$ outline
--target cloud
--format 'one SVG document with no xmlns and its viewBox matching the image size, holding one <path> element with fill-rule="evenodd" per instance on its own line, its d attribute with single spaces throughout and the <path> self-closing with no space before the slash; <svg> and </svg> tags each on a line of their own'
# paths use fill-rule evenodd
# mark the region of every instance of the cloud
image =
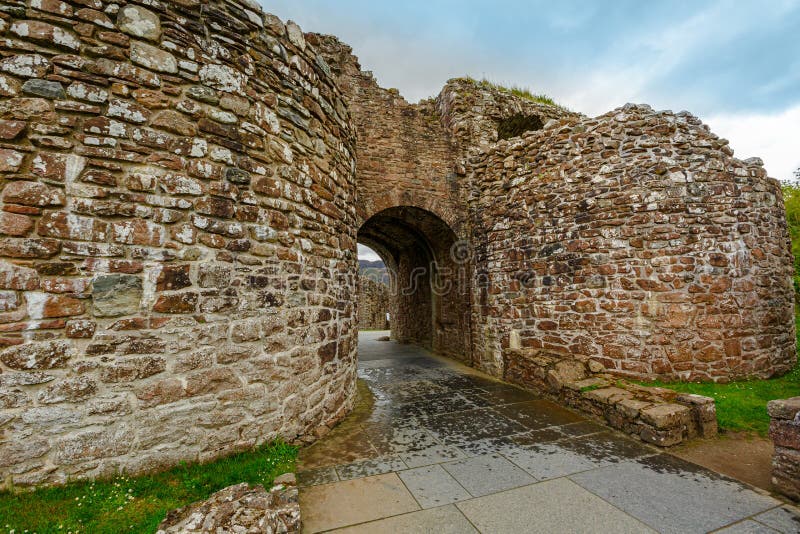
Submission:
<svg viewBox="0 0 800 534">
<path fill-rule="evenodd" d="M 794 171 L 800 167 L 800 104 L 781 112 L 773 114 L 722 114 L 705 117 L 703 121 L 708 124 L 713 132 L 729 140 L 738 158 L 761 157 L 770 176 L 784 181 L 791 179 Z"/>
<path fill-rule="evenodd" d="M 396 87 L 411 102 L 438 94 L 447 79 L 467 74 L 504 83 L 523 85 L 552 96 L 558 102 L 587 115 L 599 115 L 628 102 L 647 103 L 657 109 L 688 110 L 706 120 L 714 132 L 729 139 L 737 155 L 762 157 L 770 174 L 785 181 L 799 164 L 797 109 L 800 103 L 800 40 L 795 37 L 800 18 L 800 0 L 771 0 L 767 6 L 760 0 L 675 0 L 663 1 L 617 0 L 603 5 L 577 0 L 497 0 L 496 4 L 474 0 L 433 0 L 392 3 L 358 0 L 272 0 L 264 7 L 284 18 L 293 18 L 307 31 L 331 32 L 352 46 L 365 70 L 373 70 L 382 87 Z"/>
<path fill-rule="evenodd" d="M 359 260 L 376 261 L 382 261 L 381 257 L 370 248 L 362 244 L 358 244 L 358 256 Z"/>
</svg>

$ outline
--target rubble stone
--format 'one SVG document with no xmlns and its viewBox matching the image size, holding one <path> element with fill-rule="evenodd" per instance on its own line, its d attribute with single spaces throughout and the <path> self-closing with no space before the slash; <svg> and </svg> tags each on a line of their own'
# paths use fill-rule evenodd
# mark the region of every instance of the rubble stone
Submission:
<svg viewBox="0 0 800 534">
<path fill-rule="evenodd" d="M 52 99 L 62 99 L 67 96 L 61 83 L 52 81 L 36 79 L 28 79 L 22 86 L 22 92 L 31 95 Z"/>
<path fill-rule="evenodd" d="M 275 480 L 273 488 L 269 492 L 261 485 L 252 486 L 244 483 L 228 487 L 213 494 L 209 499 L 169 512 L 158 528 L 157 534 L 220 532 L 245 532 L 255 534 L 294 533 L 301 531 L 301 517 L 297 487 L 293 475 L 289 476 L 284 475 Z"/>
<path fill-rule="evenodd" d="M 140 6 L 134 5 L 126 5 L 119 10 L 117 17 L 117 25 L 120 30 L 131 35 L 155 41 L 161 36 L 161 26 L 159 17 L 154 13 Z"/>
</svg>

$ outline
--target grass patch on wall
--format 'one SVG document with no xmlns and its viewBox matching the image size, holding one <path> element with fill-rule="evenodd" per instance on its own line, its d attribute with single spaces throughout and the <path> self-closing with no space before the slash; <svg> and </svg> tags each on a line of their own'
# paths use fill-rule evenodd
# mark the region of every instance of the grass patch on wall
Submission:
<svg viewBox="0 0 800 534">
<path fill-rule="evenodd" d="M 770 420 L 766 407 L 769 400 L 783 399 L 800 395 L 800 364 L 794 370 L 784 376 L 767 380 L 744 380 L 725 384 L 707 383 L 676 383 L 654 382 L 646 384 L 659 386 L 686 393 L 692 393 L 715 398 L 718 421 L 721 430 L 753 432 L 765 437 L 768 432 Z M 800 332 L 800 315 L 796 315 L 795 319 L 798 330 Z M 800 336 L 798 336 L 798 345 L 800 345 Z"/>
<path fill-rule="evenodd" d="M 275 442 L 256 449 L 204 464 L 185 464 L 161 473 L 137 477 L 120 476 L 111 480 L 90 482 L 75 482 L 62 487 L 44 488 L 31 492 L 14 493 L 6 492 L 0 493 L 0 532 L 73 533 L 153 533 L 168 511 L 207 498 L 213 493 L 228 486 L 239 483 L 263 484 L 268 490 L 275 477 L 294 470 L 297 448 L 281 442 Z"/>
<path fill-rule="evenodd" d="M 528 88 L 514 84 L 508 85 L 496 82 L 483 78 L 479 80 L 468 76 L 464 78 L 484 88 L 496 90 L 538 103 L 548 105 L 565 109 L 554 101 L 550 96 L 540 93 L 535 93 Z"/>
</svg>

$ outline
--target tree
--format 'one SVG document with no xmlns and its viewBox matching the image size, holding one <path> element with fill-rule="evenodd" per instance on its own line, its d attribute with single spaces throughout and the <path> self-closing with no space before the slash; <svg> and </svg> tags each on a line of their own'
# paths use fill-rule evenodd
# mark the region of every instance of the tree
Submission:
<svg viewBox="0 0 800 534">
<path fill-rule="evenodd" d="M 795 290 L 800 298 L 800 168 L 794 174 L 796 179 L 791 182 L 784 182 L 782 187 L 787 219 L 792 245 L 792 251 L 794 255 L 794 282 Z"/>
</svg>

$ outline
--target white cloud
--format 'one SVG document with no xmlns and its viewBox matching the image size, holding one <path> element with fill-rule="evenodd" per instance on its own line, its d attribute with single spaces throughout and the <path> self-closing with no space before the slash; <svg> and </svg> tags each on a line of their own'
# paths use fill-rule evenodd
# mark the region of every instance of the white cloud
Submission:
<svg viewBox="0 0 800 534">
<path fill-rule="evenodd" d="M 655 109 L 687 110 L 700 115 L 716 134 L 729 139 L 738 158 L 761 156 L 770 175 L 786 181 L 800 164 L 800 103 L 773 114 L 736 112 L 708 114 L 717 102 L 713 88 L 689 80 L 682 90 L 663 89 L 663 79 L 674 80 L 685 61 L 703 54 L 710 46 L 733 46 L 751 32 L 756 20 L 762 25 L 777 24 L 797 7 L 797 0 L 774 0 L 766 11 L 761 3 L 730 0 L 712 0 L 682 11 L 678 9 L 672 23 L 653 25 L 649 18 L 617 35 L 587 33 L 584 38 L 598 38 L 593 54 L 575 57 L 573 61 L 549 60 L 548 48 L 536 48 L 532 42 L 520 35 L 518 48 L 499 48 L 478 31 L 482 26 L 481 11 L 467 6 L 454 17 L 443 18 L 428 4 L 414 8 L 407 6 L 389 18 L 380 10 L 343 10 L 323 1 L 299 0 L 274 0 L 266 7 L 285 18 L 295 18 L 305 30 L 333 33 L 352 46 L 364 69 L 373 71 L 383 87 L 397 87 L 410 102 L 438 94 L 447 78 L 469 74 L 505 83 L 517 83 L 551 95 L 558 102 L 590 116 L 600 115 L 628 102 L 648 103 Z M 547 10 L 549 25 L 562 30 L 606 21 L 601 17 L 594 23 L 591 10 L 578 11 L 561 20 L 562 10 Z M 798 81 L 797 62 L 785 67 L 785 76 L 767 80 L 759 90 L 764 99 Z M 402 24 L 414 13 L 418 14 L 412 26 Z"/>
<path fill-rule="evenodd" d="M 738 158 L 759 157 L 763 159 L 769 175 L 781 180 L 789 180 L 794 172 L 800 165 L 800 104 L 776 114 L 722 114 L 703 118 L 714 133 L 729 140 Z"/>
<path fill-rule="evenodd" d="M 359 260 L 376 261 L 381 260 L 380 256 L 368 247 L 359 243 L 358 246 L 358 256 Z"/>
</svg>

